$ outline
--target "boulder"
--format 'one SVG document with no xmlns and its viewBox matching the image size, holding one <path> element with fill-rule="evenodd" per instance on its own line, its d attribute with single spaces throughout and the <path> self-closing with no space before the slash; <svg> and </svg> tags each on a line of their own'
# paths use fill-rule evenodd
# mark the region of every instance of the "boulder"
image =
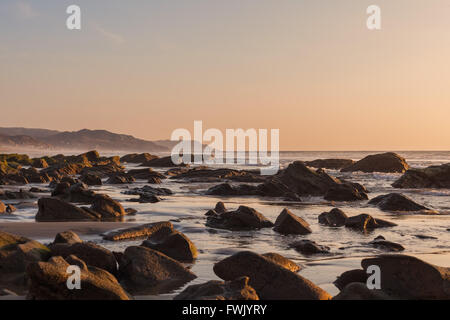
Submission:
<svg viewBox="0 0 450 320">
<path fill-rule="evenodd" d="M 171 258 L 181 262 L 193 262 L 197 257 L 197 249 L 190 239 L 185 235 L 179 231 L 173 230 L 170 234 L 166 233 L 154 233 L 147 238 L 141 245 L 161 252 Z"/>
<path fill-rule="evenodd" d="M 332 201 L 350 201 L 367 200 L 368 198 L 367 194 L 361 191 L 356 187 L 352 184 L 345 183 L 343 184 L 337 184 L 328 189 L 324 197 L 325 200 Z"/>
<path fill-rule="evenodd" d="M 227 210 L 224 203 L 222 202 L 217 202 L 214 209 L 216 213 L 223 213 L 227 211 Z"/>
<path fill-rule="evenodd" d="M 290 246 L 294 248 L 297 251 L 305 255 L 322 254 L 326 254 L 330 252 L 330 248 L 326 246 L 320 245 L 315 242 L 311 240 L 299 240 L 290 244 Z"/>
<path fill-rule="evenodd" d="M 298 234 L 303 235 L 308 234 L 312 232 L 310 226 L 306 221 L 292 213 L 289 209 L 284 209 L 277 218 L 273 230 L 279 233 L 284 234 Z"/>
<path fill-rule="evenodd" d="M 392 298 L 387 295 L 381 290 L 369 289 L 365 283 L 355 282 L 349 284 L 337 295 L 332 300 L 392 300 Z"/>
<path fill-rule="evenodd" d="M 246 170 L 238 170 L 226 168 L 212 169 L 207 168 L 203 167 L 196 167 L 172 177 L 172 179 L 180 179 L 198 182 L 211 182 L 225 180 L 243 182 L 261 182 L 265 181 L 266 177 L 260 175 L 259 172 L 255 172 Z"/>
<path fill-rule="evenodd" d="M 92 210 L 101 215 L 101 220 L 119 220 L 126 214 L 124 209 L 122 205 L 117 201 L 112 199 L 107 195 L 99 194 L 95 196 L 95 197 L 91 207 L 91 212 Z"/>
<path fill-rule="evenodd" d="M 124 285 L 132 294 L 151 294 L 168 292 L 196 278 L 194 274 L 177 261 L 169 257 L 158 251 L 141 246 L 131 246 L 125 250 L 119 262 L 119 269 L 121 278 Z"/>
<path fill-rule="evenodd" d="M 21 293 L 25 291 L 27 278 L 25 272 L 29 263 L 40 261 L 44 261 L 48 259 L 50 255 L 50 251 L 47 247 L 36 241 L 23 237 L 0 231 L 0 287 L 7 288 L 16 292 Z"/>
<path fill-rule="evenodd" d="M 391 194 L 381 195 L 374 198 L 369 201 L 368 204 L 374 205 L 384 211 L 395 211 L 406 212 L 429 213 L 433 213 L 433 211 L 426 207 L 415 202 L 411 199 L 403 194 L 395 193 L 389 193 Z"/>
<path fill-rule="evenodd" d="M 431 166 L 426 168 L 420 169 L 410 169 L 403 174 L 399 179 L 391 185 L 395 188 L 450 188 L 450 163 L 437 166 Z"/>
<path fill-rule="evenodd" d="M 304 162 L 306 163 L 304 164 L 309 167 L 319 168 L 332 169 L 336 170 L 341 169 L 345 167 L 349 167 L 351 165 L 355 163 L 355 161 L 348 159 L 316 159 L 318 160 Z"/>
<path fill-rule="evenodd" d="M 231 281 L 218 281 L 214 280 L 201 284 L 193 285 L 189 286 L 174 298 L 174 300 L 259 300 L 258 296 L 253 288 L 248 285 L 249 279 L 248 277 L 241 277 Z"/>
<path fill-rule="evenodd" d="M 65 258 L 71 255 L 74 255 L 83 260 L 87 264 L 107 271 L 112 274 L 117 274 L 117 262 L 113 253 L 105 248 L 92 242 L 77 242 L 73 243 L 54 243 L 49 245 L 51 252 L 51 256 L 60 256 Z"/>
<path fill-rule="evenodd" d="M 6 206 L 1 200 L 0 202 L 0 214 L 4 214 L 7 213 L 6 210 L 7 207 Z"/>
<path fill-rule="evenodd" d="M 368 275 L 364 270 L 360 269 L 356 269 L 352 270 L 346 271 L 339 276 L 337 278 L 333 283 L 338 289 L 342 291 L 348 284 L 356 282 L 362 283 L 366 285 Z"/>
<path fill-rule="evenodd" d="M 159 222 L 151 223 L 129 228 L 123 229 L 116 231 L 111 232 L 103 236 L 103 240 L 115 241 L 128 240 L 132 240 L 146 238 L 151 237 L 157 235 L 162 238 L 167 235 L 171 234 L 174 230 L 172 223 L 168 221 Z"/>
<path fill-rule="evenodd" d="M 130 170 L 127 172 L 127 176 L 132 177 L 135 179 L 145 179 L 156 178 L 165 179 L 164 175 L 151 169 L 152 168 L 144 168 L 142 169 L 134 169 Z"/>
<path fill-rule="evenodd" d="M 369 243 L 369 245 L 370 245 L 381 250 L 387 251 L 396 252 L 404 251 L 406 249 L 400 244 L 389 241 L 386 240 L 383 236 L 379 236 Z"/>
<path fill-rule="evenodd" d="M 321 213 L 318 217 L 318 221 L 320 224 L 332 227 L 339 227 L 344 226 L 348 217 L 342 210 L 337 208 L 334 208 L 330 211 Z"/>
<path fill-rule="evenodd" d="M 298 265 L 293 261 L 279 254 L 271 252 L 267 253 L 262 254 L 262 256 L 283 267 L 288 270 L 292 271 L 293 272 L 297 272 L 301 269 L 299 265 Z"/>
<path fill-rule="evenodd" d="M 409 167 L 405 159 L 397 154 L 392 152 L 387 153 L 370 155 L 358 161 L 352 165 L 342 169 L 341 172 L 352 172 L 359 171 L 368 173 L 373 172 L 400 173 L 405 172 Z"/>
<path fill-rule="evenodd" d="M 95 213 L 76 206 L 70 203 L 61 200 L 56 198 L 45 198 L 45 197 L 38 200 L 38 205 L 39 209 L 35 217 L 36 221 L 40 222 L 47 221 L 45 222 L 56 221 L 96 221 L 101 219 L 100 215 Z"/>
<path fill-rule="evenodd" d="M 224 280 L 229 281 L 244 276 L 249 277 L 249 285 L 255 289 L 260 299 L 267 300 L 327 300 L 332 298 L 329 294 L 308 280 L 299 275 L 260 255 L 249 251 L 242 251 L 224 259 L 216 263 L 213 268 L 215 274 Z"/>
<path fill-rule="evenodd" d="M 68 244 L 81 243 L 82 241 L 76 233 L 70 230 L 62 232 L 61 232 L 56 235 L 54 240 L 53 243 L 54 244 L 61 243 Z"/>
<path fill-rule="evenodd" d="M 27 269 L 27 273 L 30 280 L 29 292 L 27 298 L 33 300 L 129 300 L 130 296 L 123 289 L 113 275 L 102 269 L 87 265 L 80 259 L 75 256 L 69 256 L 66 260 L 59 256 L 51 258 L 48 262 L 36 262 L 29 265 Z M 68 289 L 67 282 L 68 278 L 71 274 L 66 272 L 70 265 L 76 265 L 80 267 L 81 275 L 81 289 Z"/>
<path fill-rule="evenodd" d="M 346 222 L 345 223 L 345 227 L 362 231 L 371 230 L 378 228 L 389 227 L 397 226 L 396 224 L 385 220 L 380 219 L 376 219 L 371 216 L 367 214 L 359 214 L 361 215 L 354 216 L 347 218 Z"/>
<path fill-rule="evenodd" d="M 384 254 L 377 257 L 364 259 L 361 263 L 364 270 L 373 265 L 379 266 L 381 273 L 381 289 L 388 295 L 407 299 L 420 300 L 436 299 L 439 300 L 450 300 L 450 268 L 436 266 L 425 262 L 415 257 L 399 254 Z"/>
<path fill-rule="evenodd" d="M 102 181 L 100 177 L 96 175 L 92 174 L 87 174 L 83 176 L 82 175 L 81 180 L 82 182 L 89 186 L 98 186 L 102 185 Z"/>
<path fill-rule="evenodd" d="M 252 208 L 245 206 L 240 206 L 237 210 L 233 211 L 228 211 L 220 213 L 213 215 L 207 216 L 207 220 L 206 225 L 213 228 L 225 229 L 234 230 L 245 230 L 258 229 L 270 227 L 273 227 L 273 223 L 271 222 L 259 212 Z"/>
</svg>

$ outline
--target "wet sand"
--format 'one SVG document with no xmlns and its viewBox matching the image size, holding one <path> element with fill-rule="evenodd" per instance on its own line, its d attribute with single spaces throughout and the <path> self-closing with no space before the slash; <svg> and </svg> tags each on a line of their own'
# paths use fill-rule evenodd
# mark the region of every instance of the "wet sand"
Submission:
<svg viewBox="0 0 450 320">
<path fill-rule="evenodd" d="M 19 223 L 0 223 L 0 231 L 11 233 L 36 240 L 45 239 L 53 239 L 57 233 L 69 230 L 76 232 L 79 236 L 88 235 L 98 235 L 113 230 L 135 226 L 135 223 L 113 222 L 37 222 L 23 222 Z"/>
</svg>

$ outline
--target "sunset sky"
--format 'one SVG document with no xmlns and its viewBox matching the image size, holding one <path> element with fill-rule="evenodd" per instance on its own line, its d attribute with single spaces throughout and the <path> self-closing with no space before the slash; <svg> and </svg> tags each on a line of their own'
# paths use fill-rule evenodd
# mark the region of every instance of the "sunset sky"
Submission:
<svg viewBox="0 0 450 320">
<path fill-rule="evenodd" d="M 132 1 L 54 0 L 1 0 L 0 8 L 0 126 L 21 126 L 64 130 L 103 129 L 151 140 L 168 139 L 175 128 L 193 129 L 193 120 L 202 120 L 205 128 L 279 128 L 281 150 L 450 150 L 450 1 L 446 0 L 219 0 L 136 0 Z M 373 3 L 382 8 L 382 31 L 369 31 L 366 27 L 366 8 Z M 66 27 L 66 6 L 78 4 L 82 11 L 82 31 L 69 31 Z"/>
</svg>

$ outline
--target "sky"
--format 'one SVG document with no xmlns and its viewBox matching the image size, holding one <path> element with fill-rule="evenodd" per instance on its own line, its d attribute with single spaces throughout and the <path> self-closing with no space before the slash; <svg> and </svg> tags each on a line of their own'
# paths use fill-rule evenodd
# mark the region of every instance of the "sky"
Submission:
<svg viewBox="0 0 450 320">
<path fill-rule="evenodd" d="M 193 131 L 193 120 L 203 120 L 203 128 L 279 129 L 281 150 L 450 150 L 450 0 L 320 0 L 150 0 L 121 1 L 117 0 L 1 0 L 0 8 L 0 126 L 8 127 L 19 126 L 73 131 L 83 129 L 103 129 L 151 140 L 168 139 L 174 129 L 183 128 Z M 366 28 L 366 8 L 373 3 L 381 8 L 382 30 L 371 31 Z M 66 29 L 66 8 L 73 4 L 80 5 L 82 30 Z"/>
</svg>

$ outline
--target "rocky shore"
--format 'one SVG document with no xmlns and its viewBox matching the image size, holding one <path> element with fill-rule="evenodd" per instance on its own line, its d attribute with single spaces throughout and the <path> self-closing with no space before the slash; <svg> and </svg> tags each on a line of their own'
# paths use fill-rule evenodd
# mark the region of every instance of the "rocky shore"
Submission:
<svg viewBox="0 0 450 320">
<path fill-rule="evenodd" d="M 144 224 L 132 222 L 134 216 L 141 214 L 132 204 L 155 204 L 169 200 L 180 191 L 157 186 L 167 180 L 182 184 L 216 184 L 203 190 L 203 195 L 224 198 L 213 207 L 198 214 L 203 216 L 202 228 L 213 235 L 218 232 L 232 234 L 266 232 L 302 257 L 320 256 L 325 257 L 335 254 L 336 249 L 307 237 L 323 230 L 345 229 L 356 234 L 369 234 L 374 231 L 397 228 L 403 220 L 383 219 L 365 212 L 366 208 L 375 208 L 389 213 L 392 218 L 404 215 L 439 216 L 441 212 L 410 198 L 398 190 L 369 198 L 371 193 L 363 184 L 329 174 L 327 168 L 347 173 L 357 171 L 366 173 L 387 172 L 404 174 L 393 183 L 394 188 L 450 188 L 448 165 L 435 166 L 424 169 L 412 169 L 401 156 L 391 153 L 372 155 L 358 161 L 343 159 L 321 159 L 309 162 L 294 161 L 273 176 L 262 176 L 256 171 L 225 168 L 192 167 L 186 164 L 175 165 L 169 157 L 158 157 L 147 153 L 103 158 L 96 150 L 73 156 L 58 155 L 35 158 L 16 154 L 0 155 L 0 218 L 13 216 L 25 205 L 36 205 L 35 223 L 0 222 L 0 298 L 13 296 L 36 300 L 127 300 L 146 295 L 156 296 L 177 291 L 173 299 L 205 299 L 255 300 L 262 299 L 310 300 L 397 299 L 450 299 L 450 267 L 431 264 L 408 254 L 408 249 L 388 237 L 378 236 L 360 245 L 378 249 L 381 253 L 360 259 L 361 268 L 344 271 L 333 283 L 340 291 L 334 295 L 302 275 L 302 265 L 276 252 L 259 252 L 245 248 L 209 263 L 209 269 L 219 280 L 197 281 L 204 276 L 193 271 L 204 250 L 183 231 L 174 225 L 175 220 L 162 220 Z M 318 214 L 314 222 L 308 221 L 288 208 L 291 204 L 301 204 L 309 197 L 318 197 L 332 206 L 331 210 Z M 269 199 L 285 205 L 274 219 L 257 209 L 238 202 L 248 196 Z M 372 290 L 367 287 L 368 266 L 380 266 L 382 283 L 381 289 Z M 67 268 L 74 265 L 81 270 L 81 291 L 67 288 Z M 94 188 L 100 186 L 113 187 L 124 184 L 121 194 L 131 198 L 119 200 Z M 357 214 L 349 214 L 340 207 L 340 203 L 350 203 L 361 211 Z M 144 186 L 132 187 L 136 181 L 147 182 Z M 224 201 L 233 198 L 233 209 Z M 416 234 L 429 241 L 434 237 Z M 108 249 L 117 243 L 120 250 Z M 124 164 L 136 164 L 129 170 Z M 52 238 L 51 242 L 37 240 Z"/>
</svg>

